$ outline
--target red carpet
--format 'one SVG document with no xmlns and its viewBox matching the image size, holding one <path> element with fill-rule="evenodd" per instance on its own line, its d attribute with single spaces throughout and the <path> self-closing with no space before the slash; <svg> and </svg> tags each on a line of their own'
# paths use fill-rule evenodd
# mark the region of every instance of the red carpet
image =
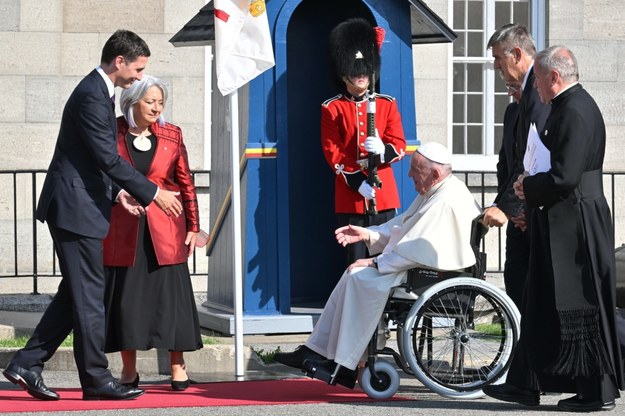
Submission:
<svg viewBox="0 0 625 416">
<path fill-rule="evenodd" d="M 83 401 L 81 389 L 54 389 L 62 396 L 60 401 L 43 401 L 35 399 L 22 390 L 0 390 L 0 413 L 7 412 L 66 411 L 123 409 L 183 407 L 225 406 L 295 404 L 316 403 L 364 402 L 374 401 L 359 389 L 352 390 L 339 386 L 331 386 L 321 381 L 309 379 L 291 379 L 285 380 L 226 382 L 218 382 L 192 385 L 184 392 L 173 392 L 169 385 L 152 385 L 142 386 L 147 392 L 136 400 L 116 401 Z M 389 400 L 402 400 L 400 397 Z"/>
</svg>

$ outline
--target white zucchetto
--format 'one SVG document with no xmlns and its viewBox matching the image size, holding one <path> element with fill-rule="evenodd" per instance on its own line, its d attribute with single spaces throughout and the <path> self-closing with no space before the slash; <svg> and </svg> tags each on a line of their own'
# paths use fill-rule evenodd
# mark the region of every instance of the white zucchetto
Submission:
<svg viewBox="0 0 625 416">
<path fill-rule="evenodd" d="M 435 142 L 428 142 L 419 146 L 416 151 L 426 158 L 433 162 L 444 165 L 451 163 L 451 155 L 449 151 L 446 147 L 439 143 Z"/>
</svg>

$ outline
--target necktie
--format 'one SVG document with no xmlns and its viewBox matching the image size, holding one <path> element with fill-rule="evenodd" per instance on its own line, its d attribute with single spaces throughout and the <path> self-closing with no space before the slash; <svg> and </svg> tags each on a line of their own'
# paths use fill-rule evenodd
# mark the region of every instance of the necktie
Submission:
<svg viewBox="0 0 625 416">
<path fill-rule="evenodd" d="M 113 112 L 115 112 L 115 95 L 111 96 L 111 101 Z"/>
</svg>

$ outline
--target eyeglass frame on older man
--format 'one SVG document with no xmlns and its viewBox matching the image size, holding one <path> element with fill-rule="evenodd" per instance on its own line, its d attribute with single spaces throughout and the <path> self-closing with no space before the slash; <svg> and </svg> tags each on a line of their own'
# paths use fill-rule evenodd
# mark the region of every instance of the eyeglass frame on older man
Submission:
<svg viewBox="0 0 625 416">
<path fill-rule="evenodd" d="M 512 95 L 519 91 L 521 88 L 521 86 L 517 86 L 507 83 L 506 82 L 505 87 L 510 95 Z"/>
</svg>

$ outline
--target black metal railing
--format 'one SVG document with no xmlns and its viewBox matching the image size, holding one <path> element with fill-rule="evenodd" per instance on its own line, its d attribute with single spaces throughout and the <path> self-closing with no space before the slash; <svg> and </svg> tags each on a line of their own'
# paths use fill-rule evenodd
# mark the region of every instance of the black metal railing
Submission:
<svg viewBox="0 0 625 416">
<path fill-rule="evenodd" d="M 38 222 L 35 217 L 37 201 L 47 170 L 0 170 L 0 278 L 32 278 L 32 294 L 39 294 L 39 277 L 60 276 L 57 260 L 50 235 L 45 224 Z M 202 250 L 196 250 L 189 260 L 189 267 L 192 275 L 206 274 L 208 261 Z M 199 198 L 208 191 L 208 181 L 203 177 L 209 177 L 210 171 L 199 170 L 192 172 Z"/>
<path fill-rule="evenodd" d="M 615 247 L 625 244 L 625 200 L 625 172 L 618 171 L 604 171 L 603 176 L 604 193 L 611 210 Z M 483 208 L 490 205 L 496 194 L 496 172 L 476 171 L 454 171 L 456 175 L 465 182 L 474 195 Z M 502 272 L 505 260 L 505 227 L 495 229 L 491 229 L 485 238 L 485 249 L 489 256 L 487 271 L 492 272 Z"/>
<path fill-rule="evenodd" d="M 32 293 L 38 293 L 38 277 L 60 276 L 52 242 L 46 227 L 35 219 L 36 204 L 46 170 L 0 170 L 0 278 L 32 278 Z M 625 242 L 625 213 L 622 208 L 625 197 L 625 172 L 604 172 L 604 186 L 606 197 L 611 208 L 615 234 L 615 245 L 619 246 Z M 466 183 L 482 206 L 490 205 L 496 192 L 496 172 L 476 171 L 456 171 L 455 174 Z M 485 250 L 489 253 L 488 272 L 499 272 L 503 270 L 505 243 L 505 229 L 496 229 L 487 234 L 485 242 Z M 197 250 L 188 261 L 191 275 L 207 274 L 208 260 L 203 250 Z M 208 193 L 208 182 L 204 178 L 209 177 L 211 171 L 194 171 L 193 175 L 199 195 Z M 207 211 L 207 203 L 203 211 Z M 199 177 L 201 184 L 197 185 Z M 208 214 L 201 217 L 208 218 Z"/>
</svg>

